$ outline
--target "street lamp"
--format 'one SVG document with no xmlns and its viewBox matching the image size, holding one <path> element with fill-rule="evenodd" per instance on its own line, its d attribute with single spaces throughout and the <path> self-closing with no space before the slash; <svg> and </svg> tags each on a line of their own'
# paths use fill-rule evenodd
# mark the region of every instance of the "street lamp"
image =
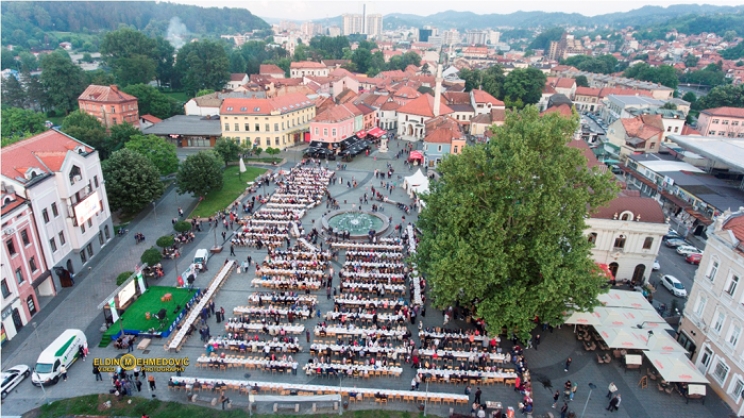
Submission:
<svg viewBox="0 0 744 418">
<path fill-rule="evenodd" d="M 583 418 L 590 398 L 593 390 L 594 389 L 598 388 L 597 387 L 596 385 L 590 382 L 588 385 L 590 388 L 590 390 L 581 415 L 581 418 Z"/>
<path fill-rule="evenodd" d="M 424 401 L 424 409 L 423 414 L 425 418 L 427 415 L 427 409 L 428 393 L 429 379 L 427 379 L 426 382 L 426 395 Z"/>
<path fill-rule="evenodd" d="M 339 416 L 343 415 L 343 410 L 342 399 L 343 401 L 342 392 L 341 386 L 342 384 L 342 373 L 344 372 L 339 372 Z"/>
</svg>

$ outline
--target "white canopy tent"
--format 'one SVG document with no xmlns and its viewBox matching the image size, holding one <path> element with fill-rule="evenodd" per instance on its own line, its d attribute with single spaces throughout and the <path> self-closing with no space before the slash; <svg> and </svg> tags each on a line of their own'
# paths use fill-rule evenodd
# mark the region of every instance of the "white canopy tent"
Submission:
<svg viewBox="0 0 744 418">
<path fill-rule="evenodd" d="M 653 307 L 640 292 L 620 290 L 616 290 L 612 289 L 607 293 L 598 295 L 598 300 L 606 307 L 616 307 L 649 310 L 655 311 Z"/>
<path fill-rule="evenodd" d="M 644 354 L 657 370 L 663 379 L 668 382 L 698 384 L 708 384 L 709 380 L 702 375 L 684 353 L 677 352 L 644 351 Z"/>
<path fill-rule="evenodd" d="M 429 188 L 429 179 L 422 172 L 420 168 L 413 175 L 406 177 L 405 176 L 404 187 L 412 198 L 413 193 L 419 194 L 423 193 L 428 192 Z"/>
<path fill-rule="evenodd" d="M 677 352 L 686 353 L 685 349 L 665 331 L 660 329 L 656 330 L 639 329 L 635 327 L 623 328 L 617 328 L 602 326 L 595 326 L 596 331 L 609 347 L 615 349 L 628 349 L 647 350 L 661 352 Z"/>
</svg>

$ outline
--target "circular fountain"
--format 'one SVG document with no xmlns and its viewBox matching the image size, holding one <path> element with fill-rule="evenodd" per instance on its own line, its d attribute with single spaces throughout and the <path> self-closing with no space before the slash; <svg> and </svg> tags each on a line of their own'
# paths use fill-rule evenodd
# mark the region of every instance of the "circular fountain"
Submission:
<svg viewBox="0 0 744 418">
<path fill-rule="evenodd" d="M 383 215 L 373 212 L 353 210 L 337 210 L 322 217 L 322 227 L 330 231 L 348 231 L 352 238 L 368 238 L 369 231 L 373 230 L 377 236 L 383 234 L 389 227 L 389 220 Z"/>
</svg>

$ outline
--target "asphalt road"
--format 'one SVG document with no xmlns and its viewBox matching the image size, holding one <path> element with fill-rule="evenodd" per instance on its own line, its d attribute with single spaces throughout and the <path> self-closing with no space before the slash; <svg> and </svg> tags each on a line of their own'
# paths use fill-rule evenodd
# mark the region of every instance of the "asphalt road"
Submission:
<svg viewBox="0 0 744 418">
<path fill-rule="evenodd" d="M 681 314 L 688 298 L 681 298 L 673 296 L 660 282 L 662 276 L 667 274 L 676 277 L 685 287 L 689 293 L 692 287 L 694 277 L 698 266 L 687 263 L 682 256 L 677 254 L 675 249 L 662 244 L 659 253 L 658 260 L 661 267 L 659 271 L 654 271 L 651 276 L 650 281 L 657 289 L 654 295 L 654 304 L 656 307 L 660 303 L 666 304 L 667 308 L 667 315 L 670 314 L 669 310 L 672 305 L 672 300 L 677 300 L 678 308 Z"/>
</svg>

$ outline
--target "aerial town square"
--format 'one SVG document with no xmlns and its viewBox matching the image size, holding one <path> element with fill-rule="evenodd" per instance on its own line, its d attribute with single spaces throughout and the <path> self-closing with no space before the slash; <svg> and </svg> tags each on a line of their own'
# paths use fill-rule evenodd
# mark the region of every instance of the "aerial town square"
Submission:
<svg viewBox="0 0 744 418">
<path fill-rule="evenodd" d="M 2 416 L 47 417 L 78 416 L 155 417 L 211 416 L 482 417 L 744 417 L 744 284 L 744 131 L 744 5 L 722 0 L 712 4 L 572 2 L 337 2 L 306 0 L 301 2 L 2 2 L 2 14 L 2 280 Z"/>
</svg>

